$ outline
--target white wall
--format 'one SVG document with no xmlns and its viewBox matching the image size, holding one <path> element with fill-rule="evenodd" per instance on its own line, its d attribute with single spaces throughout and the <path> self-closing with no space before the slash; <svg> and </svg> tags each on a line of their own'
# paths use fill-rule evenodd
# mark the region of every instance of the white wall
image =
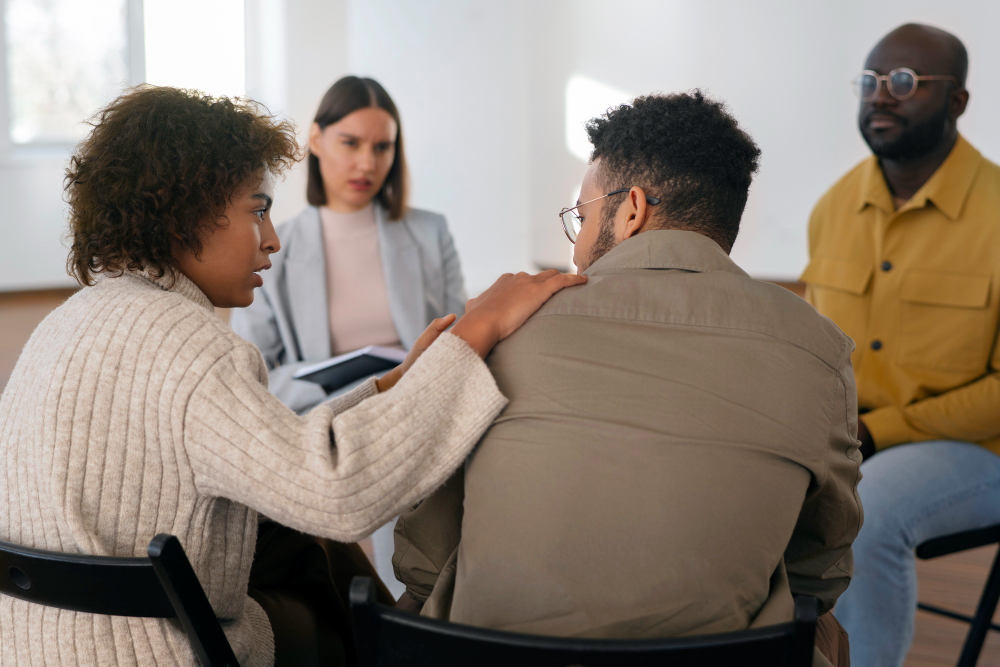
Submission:
<svg viewBox="0 0 1000 667">
<path fill-rule="evenodd" d="M 500 273 L 531 269 L 530 226 L 532 221 L 528 194 L 531 188 L 528 69 L 529 59 L 527 4 L 519 1 L 493 3 L 426 0 L 418 3 L 389 0 L 351 0 L 349 5 L 348 60 L 352 73 L 375 78 L 387 89 L 400 110 L 412 185 L 412 205 L 444 213 L 456 242 L 470 295 L 484 290 Z"/>
<path fill-rule="evenodd" d="M 247 32 L 247 96 L 265 104 L 271 112 L 289 119 L 295 123 L 299 140 L 304 147 L 308 138 L 308 130 L 323 94 L 339 78 L 347 74 L 347 0 L 246 0 Z M 275 188 L 275 200 L 271 218 L 278 224 L 296 215 L 306 204 L 306 164 L 304 160 L 297 164 Z"/>
<path fill-rule="evenodd" d="M 1000 104 L 1000 87 L 991 73 L 1000 62 L 1000 41 L 993 36 L 1000 21 L 1000 3 L 984 0 L 911 0 L 800 2 L 793 0 L 615 0 L 508 0 L 498 3 L 438 0 L 247 0 L 247 92 L 297 122 L 303 141 L 321 95 L 334 80 L 347 72 L 379 78 L 400 106 L 412 176 L 413 205 L 445 213 L 455 236 L 471 293 L 484 289 L 500 272 L 567 265 L 570 251 L 555 214 L 572 199 L 586 165 L 566 145 L 566 86 L 572 77 L 582 77 L 623 95 L 702 88 L 726 102 L 763 149 L 762 167 L 754 185 L 734 257 L 755 276 L 794 279 L 806 263 L 806 222 L 813 203 L 834 180 L 867 154 L 855 126 L 856 103 L 848 85 L 878 37 L 908 19 L 931 23 L 952 31 L 965 41 L 970 53 L 970 107 L 959 128 L 988 158 L 1000 160 L 1000 125 L 992 120 Z M 10 249 L 0 264 L 0 290 L 64 284 L 65 249 L 58 242 L 65 228 L 61 184 L 65 154 L 38 158 L 0 157 L 0 198 L 8 204 L 0 226 Z M 304 168 L 300 165 L 278 189 L 274 218 L 284 220 L 304 206 Z"/>
<path fill-rule="evenodd" d="M 69 151 L 55 149 L 20 154 L 0 159 L 0 200 L 7 203 L 0 219 L 0 230 L 5 250 L 0 258 L 0 290 L 32 289 L 75 285 L 66 272 L 67 247 L 62 240 L 66 232 L 66 207 L 62 198 L 62 183 Z"/>
<path fill-rule="evenodd" d="M 459 244 L 471 288 L 483 288 L 499 272 L 524 268 L 527 259 L 540 266 L 568 266 L 570 251 L 555 214 L 570 203 L 587 164 L 571 153 L 566 143 L 566 85 L 574 75 L 629 95 L 700 88 L 725 101 L 764 151 L 761 163 L 733 257 L 755 276 L 794 280 L 806 263 L 806 223 L 814 202 L 837 178 L 868 153 L 856 129 L 856 103 L 848 84 L 879 37 L 903 21 L 924 21 L 955 32 L 969 47 L 971 104 L 959 127 L 989 158 L 1000 159 L 1000 125 L 992 121 L 993 110 L 1000 107 L 1000 85 L 991 85 L 993 68 L 1000 63 L 1000 42 L 993 36 L 1000 17 L 1000 3 L 972 0 L 944 3 L 919 0 L 812 2 L 765 0 L 749 3 L 732 0 L 547 0 L 543 2 L 466 3 L 459 0 L 413 3 L 396 0 L 349 0 L 349 67 L 380 79 L 399 103 L 413 155 L 414 202 L 446 213 Z"/>
<path fill-rule="evenodd" d="M 7 69 L 2 55 L 6 53 L 5 30 L 0 30 L 0 200 L 4 205 L 0 221 L 0 230 L 4 251 L 0 259 L 0 291 L 76 285 L 66 272 L 67 248 L 65 241 L 67 208 L 63 200 L 63 181 L 71 150 L 69 146 L 15 146 L 10 143 L 8 131 Z M 131 40 L 138 40 L 138 50 L 130 54 L 130 68 L 136 72 L 142 71 L 142 0 L 125 0 L 127 7 L 127 27 Z M 0 0 L 0 28 L 4 28 L 2 14 L 4 2 Z"/>
</svg>

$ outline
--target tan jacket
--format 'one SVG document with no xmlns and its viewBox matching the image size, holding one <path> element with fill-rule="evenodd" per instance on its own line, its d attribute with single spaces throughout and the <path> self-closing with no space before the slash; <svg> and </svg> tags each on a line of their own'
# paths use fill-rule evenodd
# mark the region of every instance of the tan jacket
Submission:
<svg viewBox="0 0 1000 667">
<path fill-rule="evenodd" d="M 908 202 L 896 210 L 876 157 L 871 156 L 846 175 L 818 202 L 810 220 L 809 241 L 811 260 L 801 279 L 808 284 L 807 299 L 859 344 L 853 356 L 860 407 L 871 411 L 862 417 L 878 449 L 916 441 L 951 439 L 979 443 L 1000 455 L 1000 348 L 997 344 L 1000 327 L 1000 231 L 1000 167 L 986 159 L 960 135 L 948 158 Z"/>
<path fill-rule="evenodd" d="M 792 620 L 792 591 L 815 595 L 827 611 L 848 584 L 852 570 L 851 546 L 863 519 L 856 486 L 860 476 L 851 340 L 807 303 L 778 286 L 750 279 L 712 240 L 690 231 L 649 231 L 621 244 L 589 268 L 590 283 L 558 293 L 518 332 L 496 348 L 488 363 L 509 403 L 458 476 L 398 521 L 394 567 L 412 596 L 427 601 L 423 614 L 477 626 L 548 635 L 592 637 L 656 637 L 732 631 Z"/>
</svg>

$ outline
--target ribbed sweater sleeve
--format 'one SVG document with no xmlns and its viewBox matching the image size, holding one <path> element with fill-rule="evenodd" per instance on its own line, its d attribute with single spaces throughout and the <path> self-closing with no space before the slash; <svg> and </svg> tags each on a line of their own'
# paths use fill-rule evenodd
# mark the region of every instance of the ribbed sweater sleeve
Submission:
<svg viewBox="0 0 1000 667">
<path fill-rule="evenodd" d="M 198 489 L 203 493 L 227 498 L 244 504 L 281 523 L 303 531 L 341 541 L 357 541 L 438 487 L 455 470 L 506 404 L 485 364 L 460 338 L 443 333 L 391 391 L 375 395 L 373 382 L 348 395 L 320 405 L 300 418 L 266 390 L 266 370 L 255 348 L 240 345 L 219 357 L 194 389 L 185 412 L 183 439 Z"/>
</svg>

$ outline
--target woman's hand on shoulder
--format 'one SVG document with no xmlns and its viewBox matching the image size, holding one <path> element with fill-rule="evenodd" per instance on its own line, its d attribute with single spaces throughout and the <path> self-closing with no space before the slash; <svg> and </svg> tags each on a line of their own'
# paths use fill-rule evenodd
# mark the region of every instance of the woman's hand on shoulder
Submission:
<svg viewBox="0 0 1000 667">
<path fill-rule="evenodd" d="M 513 333 L 552 296 L 563 288 L 583 284 L 588 277 L 574 274 L 563 274 L 554 268 L 537 274 L 504 274 L 488 289 L 477 297 L 467 302 L 466 313 L 454 326 L 452 333 L 465 341 L 484 359 L 496 344 Z"/>
<path fill-rule="evenodd" d="M 489 288 L 479 296 L 467 302 L 466 313 L 454 326 L 452 333 L 461 338 L 484 359 L 496 344 L 514 332 L 553 295 L 565 287 L 583 284 L 587 281 L 586 276 L 567 274 L 552 269 L 536 274 L 504 274 Z M 391 388 L 444 331 L 455 322 L 456 315 L 452 314 L 433 321 L 421 335 L 408 353 L 404 362 L 378 379 L 376 383 L 380 393 Z"/>
</svg>

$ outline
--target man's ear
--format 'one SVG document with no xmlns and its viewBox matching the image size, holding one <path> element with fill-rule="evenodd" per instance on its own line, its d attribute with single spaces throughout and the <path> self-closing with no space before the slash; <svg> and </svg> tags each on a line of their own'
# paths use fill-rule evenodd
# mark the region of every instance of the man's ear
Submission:
<svg viewBox="0 0 1000 667">
<path fill-rule="evenodd" d="M 310 127 L 309 133 L 308 146 L 311 153 L 315 155 L 317 153 L 322 130 L 317 122 L 313 122 Z"/>
<path fill-rule="evenodd" d="M 646 195 L 643 189 L 638 186 L 633 186 L 627 194 L 627 199 L 623 207 L 627 214 L 622 240 L 626 240 L 640 233 L 645 227 L 651 212 L 646 200 Z"/>
<path fill-rule="evenodd" d="M 956 120 L 963 115 L 967 107 L 969 96 L 969 92 L 964 89 L 953 92 L 950 101 L 950 114 L 952 120 Z"/>
</svg>

